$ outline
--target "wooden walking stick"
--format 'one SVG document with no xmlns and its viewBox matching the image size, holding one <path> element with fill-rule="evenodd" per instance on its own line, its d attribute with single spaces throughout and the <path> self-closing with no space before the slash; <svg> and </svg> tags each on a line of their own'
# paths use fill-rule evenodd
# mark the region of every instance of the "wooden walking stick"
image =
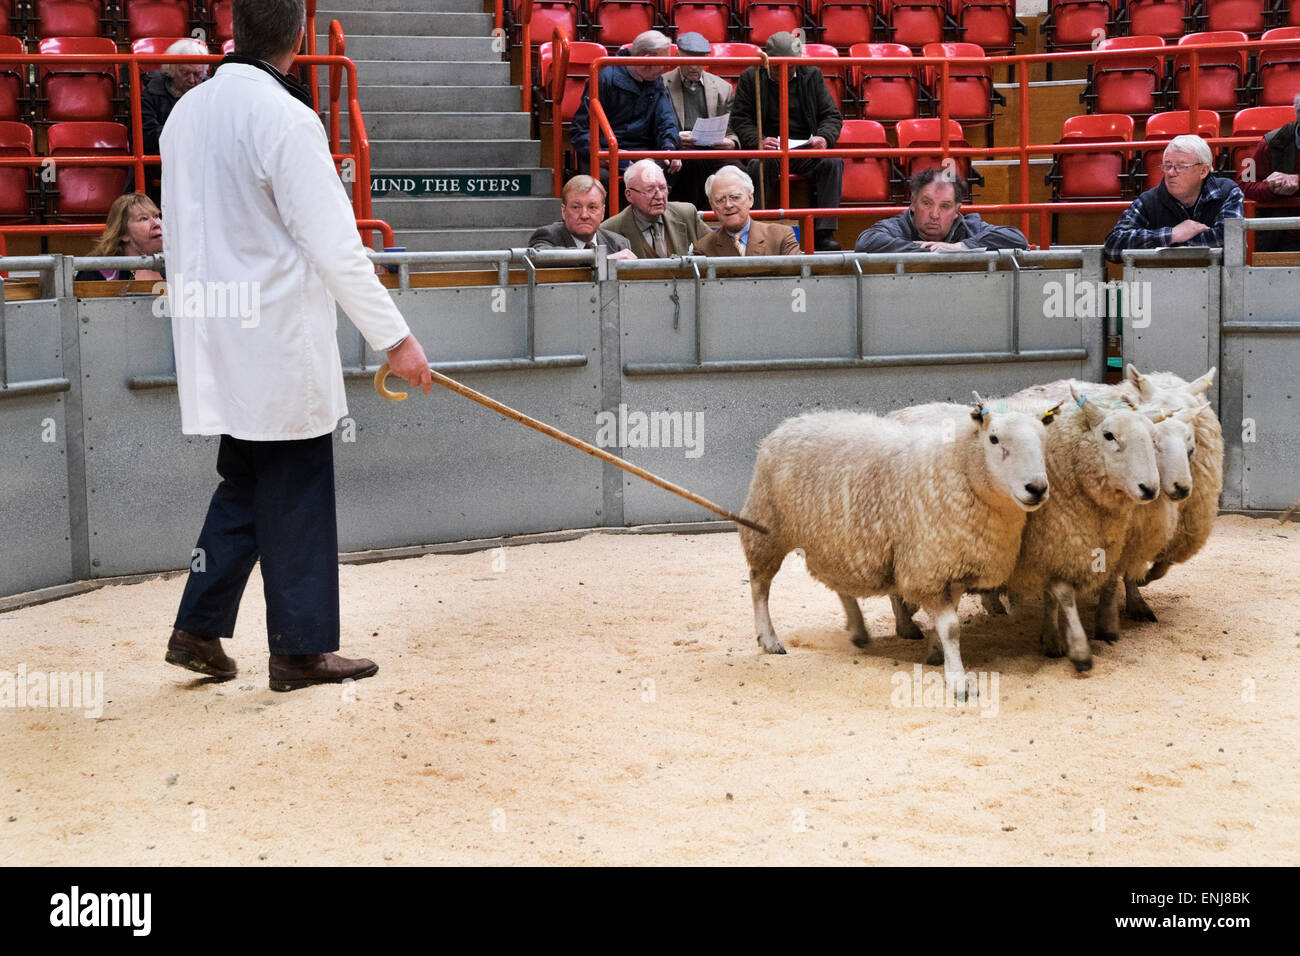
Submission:
<svg viewBox="0 0 1300 956">
<path fill-rule="evenodd" d="M 663 479 L 608 452 L 520 412 L 449 377 L 431 369 L 430 373 L 434 382 L 507 417 L 595 457 L 614 465 L 655 485 L 712 511 L 727 519 L 766 534 L 769 530 L 762 525 L 732 513 L 704 498 Z M 407 399 L 407 393 L 390 391 L 385 383 L 389 373 L 389 364 L 383 363 L 374 376 L 375 390 L 383 397 L 391 401 L 401 401 Z"/>
</svg>

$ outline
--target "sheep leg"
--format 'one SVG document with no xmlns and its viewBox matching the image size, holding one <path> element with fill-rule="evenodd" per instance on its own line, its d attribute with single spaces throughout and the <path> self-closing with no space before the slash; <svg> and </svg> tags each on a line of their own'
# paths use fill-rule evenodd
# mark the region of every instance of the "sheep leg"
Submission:
<svg viewBox="0 0 1300 956">
<path fill-rule="evenodd" d="M 845 610 L 847 622 L 847 627 L 852 637 L 853 644 L 858 647 L 866 647 L 871 639 L 856 598 L 850 595 L 840 593 L 839 596 Z"/>
<path fill-rule="evenodd" d="M 944 673 L 947 691 L 959 702 L 975 696 L 976 691 L 974 683 L 968 680 L 960 657 L 959 636 L 959 620 L 955 605 L 951 602 L 931 608 L 925 608 L 934 622 L 934 628 L 938 642 L 942 649 Z"/>
<path fill-rule="evenodd" d="M 1119 578 L 1110 578 L 1100 589 L 1097 606 L 1094 633 L 1095 639 L 1110 644 L 1115 643 L 1119 637 Z"/>
<path fill-rule="evenodd" d="M 1126 579 L 1125 584 L 1126 596 L 1125 611 L 1128 617 L 1133 620 L 1156 622 L 1158 619 L 1143 597 L 1139 590 L 1139 583 L 1135 580 Z"/>
<path fill-rule="evenodd" d="M 896 633 L 898 637 L 911 640 L 920 640 L 925 636 L 913 619 L 913 615 L 917 609 L 916 606 L 907 604 L 897 594 L 891 594 L 890 598 L 896 623 Z M 938 663 L 938 660 L 930 663 Z"/>
<path fill-rule="evenodd" d="M 1067 649 L 1061 635 L 1061 609 L 1049 588 L 1043 592 L 1043 620 L 1040 641 L 1043 645 L 1045 655 L 1050 658 L 1058 658 L 1066 655 Z"/>
<path fill-rule="evenodd" d="M 766 653 L 775 654 L 785 654 L 786 652 L 776 634 L 771 621 L 768 606 L 768 599 L 772 575 L 759 573 L 751 569 L 751 589 L 754 607 L 758 641 Z"/>
<path fill-rule="evenodd" d="M 1048 586 L 1065 616 L 1066 643 L 1068 650 L 1068 655 L 1076 671 L 1082 672 L 1092 669 L 1092 657 L 1086 634 L 1080 620 L 1073 586 L 1063 581 L 1054 581 Z"/>
<path fill-rule="evenodd" d="M 1144 586 L 1164 577 L 1172 565 L 1166 561 L 1157 561 L 1140 584 Z"/>
<path fill-rule="evenodd" d="M 986 591 L 981 596 L 982 603 L 986 613 L 992 616 L 1001 615 L 1005 615 L 1008 613 L 1002 601 L 1002 591 Z"/>
</svg>

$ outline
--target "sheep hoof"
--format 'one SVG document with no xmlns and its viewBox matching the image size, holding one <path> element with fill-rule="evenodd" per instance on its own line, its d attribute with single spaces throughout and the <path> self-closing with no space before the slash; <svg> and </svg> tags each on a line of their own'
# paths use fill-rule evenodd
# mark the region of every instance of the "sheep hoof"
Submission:
<svg viewBox="0 0 1300 956">
<path fill-rule="evenodd" d="M 1158 618 L 1149 607 L 1139 607 L 1135 608 L 1127 608 L 1126 613 L 1130 620 L 1148 622 L 1157 622 Z"/>
<path fill-rule="evenodd" d="M 931 650 L 926 659 L 925 664 L 932 666 L 938 666 L 943 664 L 944 660 L 943 652 L 941 647 L 936 647 Z"/>
<path fill-rule="evenodd" d="M 852 637 L 852 643 L 859 648 L 865 648 L 869 646 L 870 642 L 868 635 L 856 635 Z"/>
<path fill-rule="evenodd" d="M 767 643 L 761 636 L 756 639 L 765 653 L 774 654 L 786 654 L 787 652 L 783 645 L 778 640 L 774 640 L 771 644 Z"/>
<path fill-rule="evenodd" d="M 1101 641 L 1113 645 L 1119 638 L 1119 634 L 1116 632 L 1103 631 L 1099 630 L 1095 633 L 1095 640 Z"/>
<path fill-rule="evenodd" d="M 1070 660 L 1077 672 L 1086 672 L 1091 670 L 1093 665 L 1091 657 L 1083 660 Z"/>
<path fill-rule="evenodd" d="M 1044 646 L 1044 652 L 1046 657 L 1054 659 L 1060 658 L 1066 656 L 1068 650 L 1063 646 L 1052 644 Z"/>
</svg>

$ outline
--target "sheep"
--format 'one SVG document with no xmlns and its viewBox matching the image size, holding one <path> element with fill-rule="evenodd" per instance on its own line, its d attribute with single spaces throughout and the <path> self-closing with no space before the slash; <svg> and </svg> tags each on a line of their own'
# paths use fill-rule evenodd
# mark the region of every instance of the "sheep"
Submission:
<svg viewBox="0 0 1300 956">
<path fill-rule="evenodd" d="M 768 535 L 742 527 L 739 535 L 749 567 L 758 642 L 766 653 L 785 654 L 767 610 L 770 585 L 787 552 L 802 548 L 808 573 L 839 594 L 855 644 L 862 647 L 870 640 L 856 598 L 895 592 L 926 609 L 934 624 L 927 663 L 944 665 L 946 686 L 956 699 L 965 700 L 969 689 L 960 657 L 956 603 L 963 589 L 996 587 L 1005 581 L 1016 561 L 1026 517 L 1048 499 L 1043 423 L 1026 414 L 992 412 L 977 395 L 974 409 L 964 408 L 965 418 L 912 426 L 869 414 L 843 411 L 808 414 L 786 421 L 762 441 L 743 515 L 768 527 Z"/>
<path fill-rule="evenodd" d="M 1069 385 L 1074 402 L 1047 436 L 1046 462 L 1053 493 L 1051 500 L 1027 519 L 1018 560 L 1007 584 L 1013 596 L 1044 594 L 1043 643 L 1049 657 L 1068 656 L 1077 672 L 1092 669 L 1091 651 L 1078 614 L 1077 598 L 1095 595 L 1104 582 L 1106 573 L 1120 558 L 1133 508 L 1156 499 L 1160 488 L 1151 420 L 1130 406 L 1107 408 Z M 1063 641 L 1057 610 L 1066 627 Z"/>
</svg>

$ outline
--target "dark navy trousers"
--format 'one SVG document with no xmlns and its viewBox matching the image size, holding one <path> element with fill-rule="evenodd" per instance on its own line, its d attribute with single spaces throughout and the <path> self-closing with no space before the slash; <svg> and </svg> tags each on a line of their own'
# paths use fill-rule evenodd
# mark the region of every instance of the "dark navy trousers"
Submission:
<svg viewBox="0 0 1300 956">
<path fill-rule="evenodd" d="M 269 649 L 272 654 L 314 654 L 338 651 L 340 639 L 337 530 L 333 458 L 333 433 L 314 438 L 288 441 L 246 441 L 222 435 L 216 467 L 222 479 L 211 500 L 174 627 L 203 638 L 232 637 L 240 601 L 253 565 L 260 559 L 264 586 Z"/>
</svg>

